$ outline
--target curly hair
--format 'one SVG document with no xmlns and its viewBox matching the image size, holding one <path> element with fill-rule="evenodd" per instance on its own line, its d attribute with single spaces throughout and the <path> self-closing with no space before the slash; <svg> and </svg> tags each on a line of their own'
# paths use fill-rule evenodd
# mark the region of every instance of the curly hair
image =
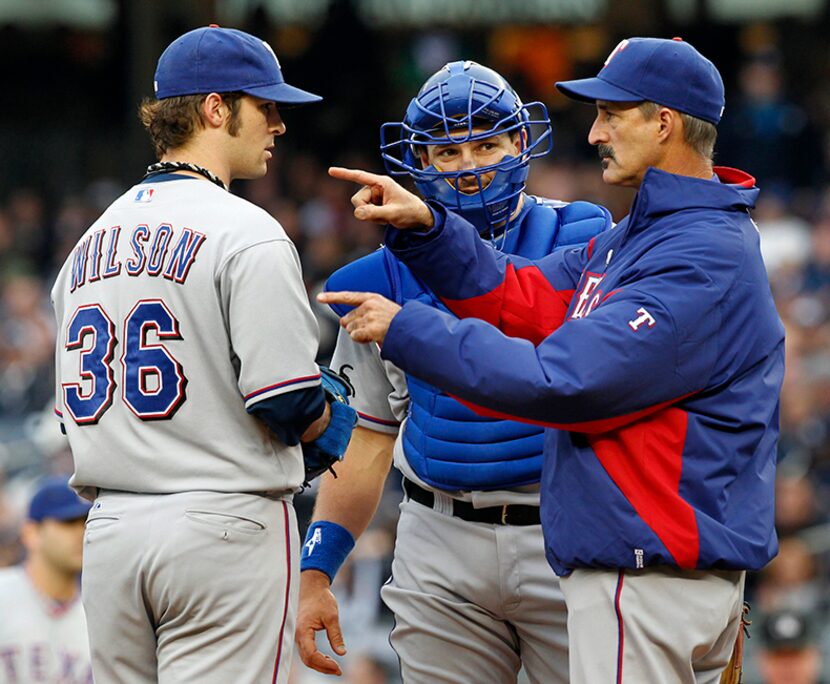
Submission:
<svg viewBox="0 0 830 684">
<path fill-rule="evenodd" d="M 196 131 L 205 127 L 201 108 L 208 94 L 199 94 L 173 97 L 160 100 L 146 98 L 141 102 L 138 113 L 140 121 L 149 134 L 157 156 L 160 160 L 168 150 L 180 147 L 187 143 Z M 238 133 L 240 122 L 238 118 L 239 104 L 245 93 L 237 92 L 219 94 L 228 107 L 231 115 L 227 127 L 229 134 L 234 136 Z"/>
</svg>

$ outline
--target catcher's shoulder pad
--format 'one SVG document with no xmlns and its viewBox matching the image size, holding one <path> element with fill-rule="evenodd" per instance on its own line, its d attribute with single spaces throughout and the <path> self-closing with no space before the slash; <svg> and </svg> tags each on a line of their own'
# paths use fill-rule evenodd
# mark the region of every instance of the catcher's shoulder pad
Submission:
<svg viewBox="0 0 830 684">
<path fill-rule="evenodd" d="M 393 298 L 393 289 L 389 276 L 384 253 L 386 248 L 381 248 L 340 268 L 329 277 L 323 287 L 323 291 L 347 291 L 374 292 L 391 299 Z M 329 304 L 333 311 L 340 316 L 344 315 L 354 308 L 350 305 L 338 304 Z"/>
<path fill-rule="evenodd" d="M 610 212 L 605 207 L 584 201 L 577 201 L 556 208 L 560 219 L 560 225 L 556 243 L 557 248 L 572 246 L 583 245 L 598 234 L 612 227 L 613 221 Z"/>
</svg>

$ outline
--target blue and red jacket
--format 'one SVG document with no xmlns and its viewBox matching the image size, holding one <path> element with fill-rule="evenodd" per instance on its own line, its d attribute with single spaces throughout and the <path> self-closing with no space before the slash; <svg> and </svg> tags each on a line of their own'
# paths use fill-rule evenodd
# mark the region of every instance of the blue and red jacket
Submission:
<svg viewBox="0 0 830 684">
<path fill-rule="evenodd" d="M 649 169 L 628 216 L 613 229 L 597 236 L 588 245 L 532 261 L 493 251 L 462 218 L 433 204 L 436 226 L 425 236 L 389 229 L 386 243 L 458 317 L 409 301 L 391 323 L 381 354 L 404 370 L 453 394 L 485 415 L 515 418 L 561 429 L 546 431 L 541 501 L 548 561 L 559 575 L 578 567 L 612 568 L 668 565 L 683 568 L 759 569 L 777 553 L 773 501 L 780 390 L 784 371 L 784 330 L 774 305 L 759 247 L 759 234 L 749 215 L 758 192 L 751 177 L 733 169 L 716 169 L 718 180 L 697 179 Z"/>
<path fill-rule="evenodd" d="M 431 385 L 406 375 L 410 400 L 401 444 L 407 461 L 422 482 L 445 491 L 506 489 L 540 482 L 544 447 L 544 428 L 534 425 L 478 415 Z M 525 195 L 522 209 L 511 222 L 510 229 L 498 239 L 502 251 L 533 259 L 542 258 L 555 250 L 584 245 L 599 232 L 611 226 L 611 215 L 605 208 L 585 202 L 566 203 Z M 389 250 L 382 248 L 337 270 L 326 282 L 324 290 L 352 290 L 377 292 L 398 303 L 414 300 L 441 309 L 441 302 Z M 340 317 L 354 307 L 334 304 L 332 308 Z M 371 417 L 361 414 L 362 419 L 372 421 Z"/>
</svg>

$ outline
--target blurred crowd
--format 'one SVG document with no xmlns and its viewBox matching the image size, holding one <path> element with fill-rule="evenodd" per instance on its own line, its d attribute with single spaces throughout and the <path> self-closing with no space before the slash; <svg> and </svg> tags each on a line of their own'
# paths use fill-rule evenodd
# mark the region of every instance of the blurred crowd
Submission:
<svg viewBox="0 0 830 684">
<path fill-rule="evenodd" d="M 775 51 L 750 55 L 736 72 L 720 134 L 716 163 L 741 168 L 756 176 L 762 192 L 754 215 L 774 295 L 787 331 L 787 370 L 781 401 L 781 432 L 776 507 L 781 552 L 765 570 L 749 577 L 747 592 L 755 622 L 748 645 L 746 682 L 818 682 L 823 660 L 825 680 L 830 678 L 830 374 L 830 126 L 807 113 L 806 105 L 787 93 L 784 63 Z M 24 554 L 18 534 L 32 485 L 42 474 L 71 472 L 71 458 L 52 414 L 55 328 L 48 293 L 57 270 L 81 233 L 126 186 L 114 180 L 89 178 L 85 189 L 61 196 L 36 187 L 17 187 L 0 199 L 0 567 L 18 563 Z M 333 270 L 379 246 L 381 229 L 356 222 L 348 199 L 354 188 L 326 176 L 330 162 L 380 170 L 376 149 L 338 149 L 329 156 L 305 152 L 297 139 L 289 150 L 278 148 L 268 177 L 233 188 L 277 217 L 297 246 L 308 291 L 312 296 Z M 392 619 L 380 602 L 378 589 L 389 573 L 400 490 L 399 480 L 392 474 L 379 514 L 335 582 L 347 647 L 345 682 L 370 684 L 398 681 L 397 662 L 387 640 Z M 631 195 L 602 185 L 598 162 L 584 140 L 592 113 L 577 105 L 554 114 L 555 151 L 533 165 L 527 192 L 565 200 L 585 199 L 608 205 L 617 220 L 626 214 Z M 321 335 L 320 362 L 329 359 L 337 330 L 336 318 L 318 307 Z M 313 505 L 313 489 L 297 498 L 303 534 Z M 311 684 L 321 680 L 300 666 L 294 672 L 294 684 Z M 804 672 L 801 679 L 781 679 L 781 669 Z"/>
</svg>

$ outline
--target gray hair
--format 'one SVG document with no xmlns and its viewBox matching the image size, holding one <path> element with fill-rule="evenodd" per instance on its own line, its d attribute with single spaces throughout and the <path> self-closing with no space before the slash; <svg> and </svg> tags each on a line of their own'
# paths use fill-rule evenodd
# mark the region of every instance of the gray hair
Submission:
<svg viewBox="0 0 830 684">
<path fill-rule="evenodd" d="M 717 137 L 717 130 L 714 124 L 678 111 L 684 126 L 684 141 L 696 152 L 711 163 L 714 156 L 714 149 Z M 646 120 L 653 118 L 662 106 L 654 102 L 644 101 L 639 104 L 639 108 Z"/>
</svg>

